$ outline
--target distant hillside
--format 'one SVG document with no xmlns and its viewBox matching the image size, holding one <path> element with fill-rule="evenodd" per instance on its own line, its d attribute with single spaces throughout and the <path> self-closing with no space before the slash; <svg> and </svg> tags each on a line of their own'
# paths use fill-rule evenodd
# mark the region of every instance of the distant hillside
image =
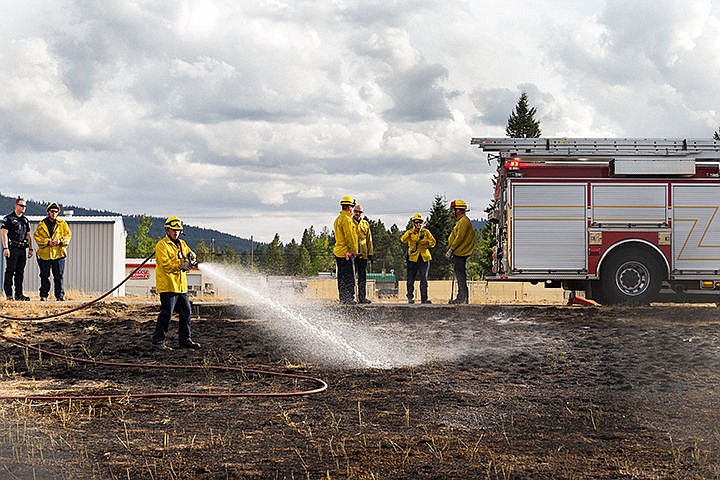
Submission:
<svg viewBox="0 0 720 480">
<path fill-rule="evenodd" d="M 487 220 L 480 220 L 474 219 L 476 220 L 471 220 L 471 223 L 474 229 L 478 231 L 482 231 L 485 226 L 487 222 Z"/>
<path fill-rule="evenodd" d="M 213 239 L 217 250 L 221 250 L 230 244 L 237 254 L 251 249 L 249 240 L 215 230 L 185 225 L 183 239 L 194 249 L 201 239 L 209 248 Z M 136 232 L 141 215 L 124 215 L 114 212 L 90 209 L 69 205 L 61 205 L 63 210 L 73 210 L 75 216 L 122 216 L 125 228 L 129 237 Z M 26 216 L 42 216 L 46 215 L 46 209 L 49 202 L 39 202 L 32 200 L 27 200 Z M 0 218 L 14 210 L 15 198 L 0 194 Z M 165 234 L 164 226 L 165 218 L 151 217 L 152 223 L 150 234 L 157 239 Z"/>
</svg>

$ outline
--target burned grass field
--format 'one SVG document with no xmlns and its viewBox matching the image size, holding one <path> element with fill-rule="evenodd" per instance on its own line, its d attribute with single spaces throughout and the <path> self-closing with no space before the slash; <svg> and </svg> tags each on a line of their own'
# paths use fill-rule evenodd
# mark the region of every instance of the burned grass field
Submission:
<svg viewBox="0 0 720 480">
<path fill-rule="evenodd" d="M 107 302 L 68 317 L 39 322 L 3 321 L 2 335 L 61 353 L 92 360 L 150 364 L 189 364 L 209 367 L 192 370 L 95 366 L 52 357 L 2 341 L 0 393 L 4 395 L 96 395 L 151 392 L 282 392 L 308 388 L 306 381 L 257 375 L 248 371 L 214 371 L 211 364 L 319 376 L 330 385 L 324 393 L 301 397 L 253 398 L 125 398 L 86 400 L 5 400 L 0 403 L 0 478 L 39 479 L 533 479 L 638 478 L 708 479 L 720 477 L 720 324 L 715 307 L 657 306 L 642 308 L 580 308 L 576 307 L 376 305 L 346 308 L 311 306 L 293 307 L 282 315 L 245 306 L 197 305 L 193 332 L 202 350 L 153 351 L 149 344 L 157 306 Z M 170 340 L 175 338 L 177 326 L 173 321 Z"/>
</svg>

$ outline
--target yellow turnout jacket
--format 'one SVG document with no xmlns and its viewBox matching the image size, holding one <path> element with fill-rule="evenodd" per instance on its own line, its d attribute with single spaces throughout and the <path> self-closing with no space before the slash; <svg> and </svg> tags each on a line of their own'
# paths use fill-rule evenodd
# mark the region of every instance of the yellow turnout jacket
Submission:
<svg viewBox="0 0 720 480">
<path fill-rule="evenodd" d="M 414 262 L 418 262 L 420 256 L 424 262 L 430 261 L 432 258 L 429 249 L 436 245 L 436 241 L 430 231 L 425 228 L 420 229 L 420 231 L 416 233 L 414 228 L 411 228 L 404 233 L 401 237 L 401 242 L 408 245 L 408 260 Z"/>
<path fill-rule="evenodd" d="M 467 215 L 462 215 L 457 221 L 448 239 L 448 247 L 453 250 L 454 256 L 465 257 L 469 256 L 473 253 L 475 238 L 475 233 L 471 223 Z"/>
<path fill-rule="evenodd" d="M 358 250 L 358 237 L 354 222 L 350 213 L 346 210 L 342 210 L 336 219 L 334 223 L 335 246 L 333 250 L 334 257 L 343 258 L 346 253 L 356 253 Z"/>
<path fill-rule="evenodd" d="M 157 293 L 164 293 L 168 292 L 177 293 L 187 293 L 187 274 L 179 268 L 180 264 L 184 262 L 191 250 L 185 242 L 179 239 L 180 249 L 167 235 L 157 243 L 155 248 L 156 268 L 156 289 Z"/>
<path fill-rule="evenodd" d="M 373 241 L 369 222 L 364 218 L 357 221 L 353 219 L 356 225 L 358 240 L 358 251 L 362 259 L 368 259 L 368 257 L 373 255 Z"/>
<path fill-rule="evenodd" d="M 68 226 L 66 221 L 56 217 L 55 227 L 51 235 L 48 228 L 44 220 L 40 221 L 34 233 L 34 238 L 38 246 L 37 257 L 43 260 L 54 260 L 63 258 L 67 256 L 67 247 L 71 239 L 72 234 Z M 49 242 L 51 238 L 60 240 L 61 244 L 50 247 Z"/>
</svg>

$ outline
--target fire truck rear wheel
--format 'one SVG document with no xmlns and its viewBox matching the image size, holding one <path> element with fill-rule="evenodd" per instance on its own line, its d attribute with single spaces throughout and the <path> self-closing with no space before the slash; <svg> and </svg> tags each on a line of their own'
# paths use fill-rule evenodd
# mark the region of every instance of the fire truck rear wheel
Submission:
<svg viewBox="0 0 720 480">
<path fill-rule="evenodd" d="M 602 268 L 601 279 L 604 300 L 608 304 L 632 304 L 639 305 L 648 304 L 656 298 L 659 292 L 663 278 L 660 264 L 652 253 L 642 248 L 632 248 L 616 252 Z"/>
</svg>

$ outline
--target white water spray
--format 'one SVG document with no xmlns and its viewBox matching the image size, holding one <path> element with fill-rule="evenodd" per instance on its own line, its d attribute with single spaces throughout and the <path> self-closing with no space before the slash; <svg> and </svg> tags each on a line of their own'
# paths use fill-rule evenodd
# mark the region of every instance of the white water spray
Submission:
<svg viewBox="0 0 720 480">
<path fill-rule="evenodd" d="M 267 307 L 273 312 L 303 330 L 308 334 L 340 349 L 346 354 L 366 368 L 387 368 L 388 366 L 372 360 L 365 354 L 353 346 L 338 333 L 312 322 L 301 313 L 282 304 L 268 297 L 260 291 L 243 284 L 238 279 L 232 278 L 233 275 L 223 272 L 215 265 L 204 263 L 198 267 L 204 272 L 227 285 L 233 291 L 249 296 L 255 301 Z"/>
</svg>

